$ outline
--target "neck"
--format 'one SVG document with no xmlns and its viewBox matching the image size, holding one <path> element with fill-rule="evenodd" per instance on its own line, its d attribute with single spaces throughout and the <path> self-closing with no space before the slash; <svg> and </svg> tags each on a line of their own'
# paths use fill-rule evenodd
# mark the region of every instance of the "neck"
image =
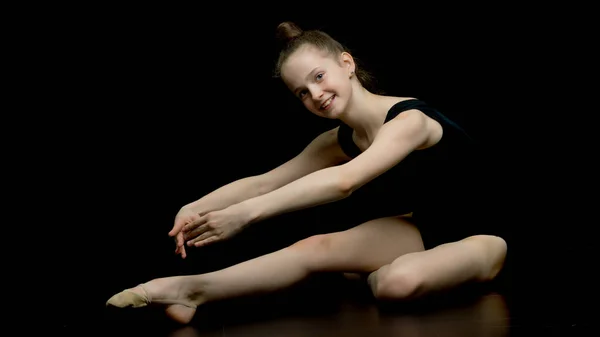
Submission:
<svg viewBox="0 0 600 337">
<path fill-rule="evenodd" d="M 362 87 L 360 87 L 355 89 L 352 98 L 348 103 L 347 109 L 339 119 L 353 129 L 359 138 L 366 138 L 372 140 L 379 129 L 384 122 L 386 115 L 381 113 L 383 111 L 387 111 L 381 107 L 385 102 L 385 97 L 371 93 Z"/>
</svg>

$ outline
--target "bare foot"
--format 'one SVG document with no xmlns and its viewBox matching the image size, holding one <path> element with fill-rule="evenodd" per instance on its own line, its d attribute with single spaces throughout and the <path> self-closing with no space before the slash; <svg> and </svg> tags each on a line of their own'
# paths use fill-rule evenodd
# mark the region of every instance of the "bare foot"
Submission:
<svg viewBox="0 0 600 337">
<path fill-rule="evenodd" d="M 165 311 L 168 317 L 179 323 L 186 324 L 191 321 L 196 311 L 196 307 L 202 303 L 201 291 L 189 276 L 177 276 L 175 277 L 158 278 L 133 288 L 127 289 L 111 297 L 107 302 L 107 306 L 113 306 L 121 308 L 130 307 L 137 308 L 157 304 L 165 306 Z"/>
</svg>

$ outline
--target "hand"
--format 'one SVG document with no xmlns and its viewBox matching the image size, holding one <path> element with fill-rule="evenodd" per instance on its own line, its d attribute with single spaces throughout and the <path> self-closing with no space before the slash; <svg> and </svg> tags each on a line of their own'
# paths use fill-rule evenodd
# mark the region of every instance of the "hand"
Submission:
<svg viewBox="0 0 600 337">
<path fill-rule="evenodd" d="M 184 206 L 179 211 L 175 218 L 173 229 L 169 232 L 169 236 L 175 237 L 176 247 L 175 253 L 180 254 L 182 258 L 186 258 L 187 255 L 185 250 L 184 239 L 184 234 L 181 229 L 187 224 L 200 219 L 201 215 L 199 213 L 192 210 Z"/>
<path fill-rule="evenodd" d="M 199 218 L 186 224 L 183 229 L 183 238 L 187 241 L 187 245 L 198 247 L 211 243 L 229 238 L 241 231 L 250 221 L 250 217 L 247 208 L 241 204 L 235 204 L 224 209 L 211 212 L 199 217 Z"/>
</svg>

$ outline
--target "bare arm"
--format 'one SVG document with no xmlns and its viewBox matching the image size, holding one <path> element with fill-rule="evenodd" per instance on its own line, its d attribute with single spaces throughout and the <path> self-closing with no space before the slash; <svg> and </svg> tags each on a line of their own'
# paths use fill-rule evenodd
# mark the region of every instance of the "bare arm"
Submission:
<svg viewBox="0 0 600 337">
<path fill-rule="evenodd" d="M 342 165 L 323 169 L 310 174 L 269 193 L 241 202 L 251 213 L 251 222 L 259 221 L 281 213 L 288 212 L 335 201 L 347 197 L 355 190 L 385 172 L 405 158 L 411 152 L 425 143 L 430 138 L 427 118 L 422 112 L 415 110 L 409 110 L 387 123 L 382 127 L 373 143 L 366 151 L 347 163 Z"/>
<path fill-rule="evenodd" d="M 263 180 L 261 175 L 256 175 L 239 179 L 225 185 L 205 195 L 201 198 L 182 207 L 184 208 L 188 208 L 200 213 L 200 212 L 205 213 L 217 210 L 223 209 L 229 206 L 260 195 L 263 188 Z"/>
<path fill-rule="evenodd" d="M 311 173 L 330 166 L 336 165 L 348 159 L 337 144 L 337 128 L 325 132 L 319 135 L 296 156 L 283 164 L 264 174 L 243 178 L 223 186 L 184 207 L 205 213 L 226 208 L 234 204 L 266 194 L 299 178 Z"/>
</svg>

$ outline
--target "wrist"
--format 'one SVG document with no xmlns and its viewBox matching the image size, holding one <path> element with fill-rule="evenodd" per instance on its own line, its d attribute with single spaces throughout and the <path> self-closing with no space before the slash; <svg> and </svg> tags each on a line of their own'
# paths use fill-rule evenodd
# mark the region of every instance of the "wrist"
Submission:
<svg viewBox="0 0 600 337">
<path fill-rule="evenodd" d="M 252 199 L 248 199 L 235 205 L 242 208 L 245 215 L 245 223 L 250 224 L 257 222 L 261 220 L 261 216 L 260 208 L 257 206 L 259 205 L 254 198 Z"/>
</svg>

